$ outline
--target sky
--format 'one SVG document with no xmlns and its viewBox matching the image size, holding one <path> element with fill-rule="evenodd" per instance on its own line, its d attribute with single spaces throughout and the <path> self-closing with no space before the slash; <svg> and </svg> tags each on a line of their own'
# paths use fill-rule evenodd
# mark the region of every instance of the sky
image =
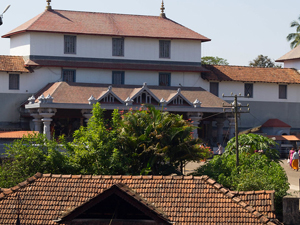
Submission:
<svg viewBox="0 0 300 225">
<path fill-rule="evenodd" d="M 273 60 L 276 60 L 291 50 L 286 38 L 289 33 L 295 32 L 295 28 L 291 28 L 290 24 L 293 20 L 297 20 L 300 15 L 300 0 L 191 0 L 164 0 L 165 4 L 165 12 L 167 17 L 213 40 L 202 44 L 202 56 L 217 56 L 225 59 L 232 65 L 248 66 L 251 61 L 261 54 L 267 56 Z M 86 0 L 82 1 L 76 0 L 52 0 L 51 5 L 53 9 L 99 12 L 146 15 L 160 15 L 161 0 Z M 0 34 L 1 36 L 39 14 L 45 10 L 46 0 L 0 0 L 0 12 L 4 11 L 7 5 L 12 5 L 3 16 L 3 24 L 0 28 Z M 9 55 L 9 38 L 0 38 L 0 55 Z"/>
</svg>

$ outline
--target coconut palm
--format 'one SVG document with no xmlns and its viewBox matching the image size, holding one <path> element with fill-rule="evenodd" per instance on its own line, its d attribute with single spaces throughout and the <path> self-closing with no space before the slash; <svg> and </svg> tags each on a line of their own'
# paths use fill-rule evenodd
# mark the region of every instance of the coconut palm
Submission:
<svg viewBox="0 0 300 225">
<path fill-rule="evenodd" d="M 300 46 L 300 26 L 299 22 L 297 22 L 296 20 L 291 22 L 290 27 L 296 27 L 296 33 L 291 33 L 287 36 L 287 40 L 289 41 L 293 41 L 290 43 L 291 49 L 292 49 L 298 46 L 299 44 Z M 300 22 L 300 15 L 298 19 Z"/>
</svg>

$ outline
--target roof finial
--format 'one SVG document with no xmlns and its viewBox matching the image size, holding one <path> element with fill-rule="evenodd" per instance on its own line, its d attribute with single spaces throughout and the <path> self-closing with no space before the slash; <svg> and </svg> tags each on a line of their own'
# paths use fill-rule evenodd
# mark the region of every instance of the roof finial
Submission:
<svg viewBox="0 0 300 225">
<path fill-rule="evenodd" d="M 161 9 L 160 7 L 161 11 L 161 12 L 160 16 L 163 18 L 166 18 L 166 14 L 164 12 L 165 8 L 164 5 L 164 1 L 162 0 Z"/>
<path fill-rule="evenodd" d="M 52 8 L 50 4 L 51 0 L 46 0 L 47 3 L 46 10 L 52 10 Z"/>
</svg>

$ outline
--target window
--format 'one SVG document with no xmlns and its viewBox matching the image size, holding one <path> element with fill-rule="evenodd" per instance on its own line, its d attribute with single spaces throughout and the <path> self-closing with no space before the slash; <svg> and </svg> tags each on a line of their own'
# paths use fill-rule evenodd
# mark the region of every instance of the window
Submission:
<svg viewBox="0 0 300 225">
<path fill-rule="evenodd" d="M 219 94 L 219 83 L 217 82 L 210 82 L 210 92 L 215 95 L 218 96 Z"/>
<path fill-rule="evenodd" d="M 64 37 L 64 53 L 67 54 L 76 54 L 76 36 L 66 35 Z"/>
<path fill-rule="evenodd" d="M 19 74 L 9 74 L 9 90 L 19 90 Z"/>
<path fill-rule="evenodd" d="M 162 58 L 170 58 L 170 51 L 171 41 L 164 40 L 160 40 L 159 43 L 159 57 Z"/>
<path fill-rule="evenodd" d="M 76 82 L 76 70 L 70 70 L 64 69 L 63 71 L 62 69 L 63 81 L 68 82 Z"/>
<path fill-rule="evenodd" d="M 112 48 L 113 50 L 112 55 L 115 56 L 124 56 L 124 39 L 122 38 L 113 38 L 112 41 Z"/>
<path fill-rule="evenodd" d="M 170 86 L 171 82 L 171 74 L 169 73 L 159 73 L 159 86 Z"/>
<path fill-rule="evenodd" d="M 279 85 L 279 99 L 287 99 L 287 85 Z"/>
<path fill-rule="evenodd" d="M 245 83 L 245 94 L 244 92 L 245 97 L 253 98 L 253 84 L 251 83 Z"/>
<path fill-rule="evenodd" d="M 112 74 L 112 84 L 124 84 L 124 80 L 125 72 L 123 71 L 113 71 Z"/>
</svg>

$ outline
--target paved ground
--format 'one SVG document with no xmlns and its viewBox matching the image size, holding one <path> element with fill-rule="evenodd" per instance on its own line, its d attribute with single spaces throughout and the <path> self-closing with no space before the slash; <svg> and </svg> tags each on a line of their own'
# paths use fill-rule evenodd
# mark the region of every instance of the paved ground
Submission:
<svg viewBox="0 0 300 225">
<path fill-rule="evenodd" d="M 284 169 L 285 170 L 288 177 L 288 180 L 290 184 L 290 189 L 288 192 L 293 195 L 300 195 L 299 183 L 300 175 L 300 168 L 298 172 L 293 170 L 289 165 L 287 162 L 287 159 L 282 159 L 281 165 Z M 199 166 L 204 164 L 203 162 L 199 163 L 194 163 L 194 162 L 186 165 L 185 170 L 185 174 L 188 174 L 194 171 Z"/>
</svg>

